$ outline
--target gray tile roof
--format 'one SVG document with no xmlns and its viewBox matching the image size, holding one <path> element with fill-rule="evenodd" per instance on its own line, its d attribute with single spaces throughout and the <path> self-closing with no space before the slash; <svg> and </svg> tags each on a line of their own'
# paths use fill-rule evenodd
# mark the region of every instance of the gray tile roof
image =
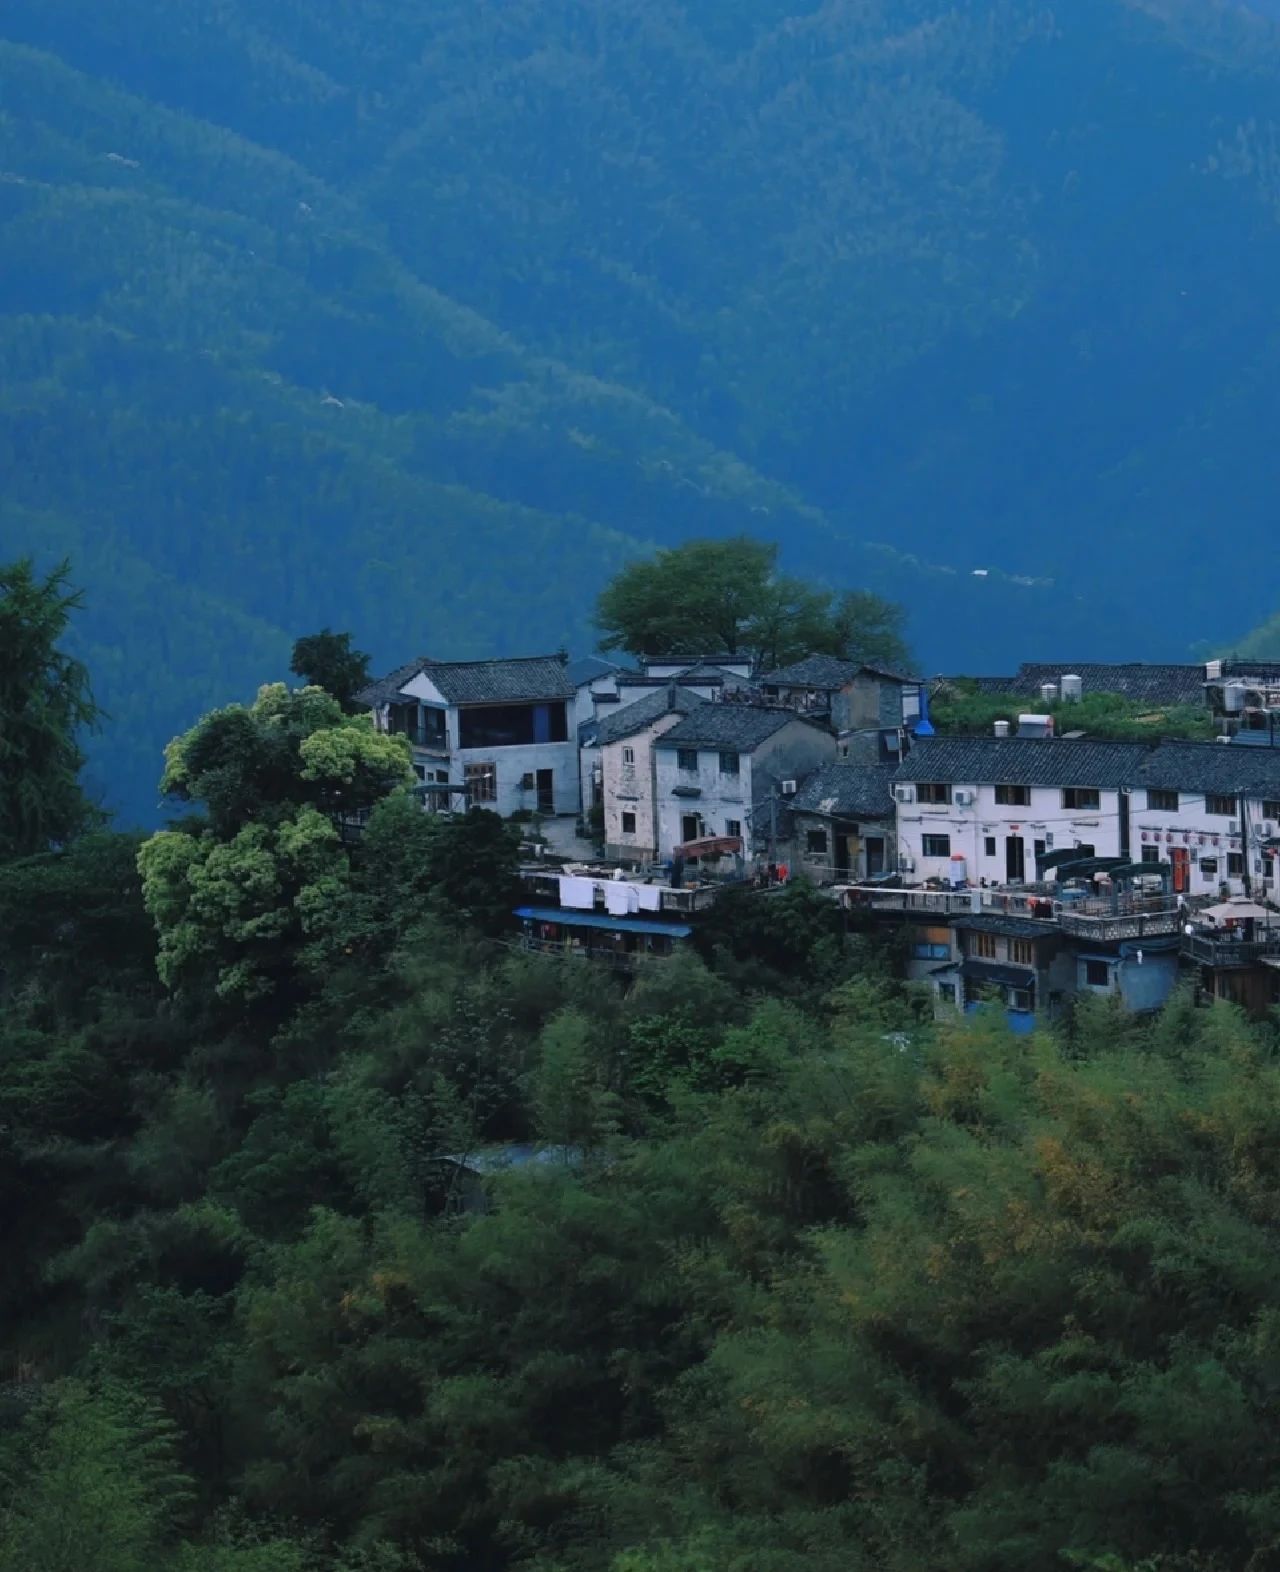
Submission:
<svg viewBox="0 0 1280 1572">
<path fill-rule="evenodd" d="M 894 811 L 891 785 L 897 765 L 888 763 L 865 764 L 851 760 L 837 760 L 822 767 L 807 778 L 790 804 L 795 812 L 821 816 L 857 819 L 875 819 L 892 818 Z"/>
<path fill-rule="evenodd" d="M 392 701 L 406 683 L 419 673 L 428 662 L 425 658 L 419 658 L 392 671 L 384 677 L 369 684 L 354 696 L 356 701 L 372 708 Z"/>
<path fill-rule="evenodd" d="M 1134 782 L 1149 751 L 1149 744 L 1053 738 L 941 737 L 918 739 L 894 776 L 898 781 L 1055 786 L 1089 786 L 1113 790 Z"/>
<path fill-rule="evenodd" d="M 673 695 L 668 683 L 658 692 L 637 700 L 598 721 L 595 736 L 595 744 L 602 747 L 636 735 L 647 728 L 664 715 L 672 712 L 687 715 L 708 701 L 688 690 L 676 687 Z"/>
<path fill-rule="evenodd" d="M 762 675 L 759 680 L 768 687 L 794 687 L 825 691 L 834 691 L 843 687 L 863 671 L 891 681 L 906 684 L 916 683 L 919 678 L 892 671 L 876 664 L 844 659 L 824 654 L 810 654 L 800 660 Z"/>
<path fill-rule="evenodd" d="M 1241 795 L 1280 800 L 1280 748 L 1264 748 L 1227 744 L 1186 742 L 1169 740 L 1150 750 L 1135 785 L 1200 794 Z"/>
<path fill-rule="evenodd" d="M 1049 682 L 1060 684 L 1063 674 L 1074 674 L 1081 677 L 1083 694 L 1104 693 L 1117 694 L 1136 702 L 1159 705 L 1178 704 L 1202 705 L 1204 701 L 1205 670 L 1202 664 L 1187 664 L 1028 662 L 1022 664 L 1013 677 L 978 678 L 980 692 L 1007 693 L 1039 698 L 1040 685 Z"/>
<path fill-rule="evenodd" d="M 565 675 L 570 684 L 576 688 L 602 677 L 623 673 L 627 669 L 617 663 L 596 655 L 590 655 L 569 662 L 565 669 Z"/>
<path fill-rule="evenodd" d="M 656 741 L 656 747 L 701 747 L 750 752 L 787 725 L 794 723 L 812 725 L 790 709 L 725 702 L 709 702 L 701 705 L 684 720 Z"/>
<path fill-rule="evenodd" d="M 566 664 L 559 654 L 463 662 L 440 662 L 426 657 L 400 668 L 358 694 L 359 701 L 372 705 L 389 702 L 416 674 L 425 673 L 449 704 L 470 704 L 517 702 L 574 698 L 575 689 L 566 675 Z"/>
<path fill-rule="evenodd" d="M 933 781 L 956 784 L 1012 784 L 1034 786 L 1091 786 L 1110 791 L 1124 787 L 1176 790 L 1194 794 L 1244 795 L 1280 800 L 1280 749 L 1169 740 L 1157 743 L 1133 743 L 1105 740 L 1050 738 L 939 737 L 919 740 L 892 778 L 899 781 Z"/>
<path fill-rule="evenodd" d="M 749 686 L 749 679 L 727 670 L 708 660 L 703 660 L 670 676 L 666 675 L 658 676 L 641 672 L 629 672 L 619 676 L 619 687 L 649 686 L 674 681 L 702 686 Z"/>
</svg>

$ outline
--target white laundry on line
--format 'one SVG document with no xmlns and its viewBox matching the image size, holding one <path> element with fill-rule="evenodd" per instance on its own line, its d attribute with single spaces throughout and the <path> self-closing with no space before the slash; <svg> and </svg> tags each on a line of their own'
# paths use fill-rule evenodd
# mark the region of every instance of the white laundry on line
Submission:
<svg viewBox="0 0 1280 1572">
<path fill-rule="evenodd" d="M 661 911 L 661 887 L 643 885 L 638 888 L 638 905 L 640 910 Z"/>
<path fill-rule="evenodd" d="M 592 910 L 595 904 L 595 884 L 593 880 L 581 877 L 561 876 L 559 882 L 559 897 L 561 906 L 569 909 Z"/>
</svg>

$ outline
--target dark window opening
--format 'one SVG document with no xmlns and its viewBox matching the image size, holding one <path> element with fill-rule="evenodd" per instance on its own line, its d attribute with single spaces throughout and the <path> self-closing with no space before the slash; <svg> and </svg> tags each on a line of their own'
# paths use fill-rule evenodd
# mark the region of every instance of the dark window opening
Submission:
<svg viewBox="0 0 1280 1572">
<path fill-rule="evenodd" d="M 623 834 L 632 835 L 636 833 L 636 815 L 634 811 L 624 811 L 621 816 L 621 829 Z"/>
<path fill-rule="evenodd" d="M 459 721 L 459 745 L 463 749 L 533 745 L 568 741 L 567 706 L 561 701 L 550 703 L 483 706 L 461 710 Z"/>
</svg>

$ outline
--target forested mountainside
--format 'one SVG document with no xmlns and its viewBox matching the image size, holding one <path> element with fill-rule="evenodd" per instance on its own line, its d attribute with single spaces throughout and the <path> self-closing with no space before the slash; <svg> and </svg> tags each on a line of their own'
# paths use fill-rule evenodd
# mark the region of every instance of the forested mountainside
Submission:
<svg viewBox="0 0 1280 1572">
<path fill-rule="evenodd" d="M 109 799 L 136 818 L 153 807 L 156 747 L 200 710 L 284 669 L 290 638 L 326 622 L 351 629 L 380 666 L 422 651 L 447 656 L 586 643 L 593 594 L 629 554 L 691 535 L 747 530 L 785 541 L 791 567 L 902 598 L 924 666 L 992 670 L 1040 654 L 1168 658 L 1226 640 L 1275 611 L 1269 561 L 1277 464 L 1270 416 L 1280 394 L 1280 42 L 1257 11 L 1168 0 L 805 3 L 801 0 L 513 0 L 509 3 L 132 0 L 8 0 L 0 19 L 0 544 L 71 556 L 93 595 L 81 642 L 112 720 L 94 762 Z"/>
</svg>

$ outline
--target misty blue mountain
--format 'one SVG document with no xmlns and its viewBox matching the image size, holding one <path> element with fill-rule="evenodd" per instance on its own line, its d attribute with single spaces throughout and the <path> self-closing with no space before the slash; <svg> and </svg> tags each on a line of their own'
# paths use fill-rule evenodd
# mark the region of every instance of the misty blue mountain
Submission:
<svg viewBox="0 0 1280 1572">
<path fill-rule="evenodd" d="M 284 673 L 292 637 L 325 624 L 350 629 L 383 670 L 406 659 L 589 648 L 591 603 L 603 582 L 634 554 L 696 535 L 749 532 L 782 542 L 788 568 L 902 600 L 920 663 L 929 670 L 1001 670 L 1025 659 L 1169 659 L 1228 642 L 1273 615 L 1280 377 L 1280 5 L 1161 0 L 805 2 L 801 0 L 508 0 L 492 7 L 465 0 L 223 0 L 6 0 L 0 27 L 0 547 L 71 558 L 90 599 L 81 641 L 112 722 L 94 757 L 108 800 L 135 816 L 153 812 L 160 746 L 200 712 Z"/>
</svg>

